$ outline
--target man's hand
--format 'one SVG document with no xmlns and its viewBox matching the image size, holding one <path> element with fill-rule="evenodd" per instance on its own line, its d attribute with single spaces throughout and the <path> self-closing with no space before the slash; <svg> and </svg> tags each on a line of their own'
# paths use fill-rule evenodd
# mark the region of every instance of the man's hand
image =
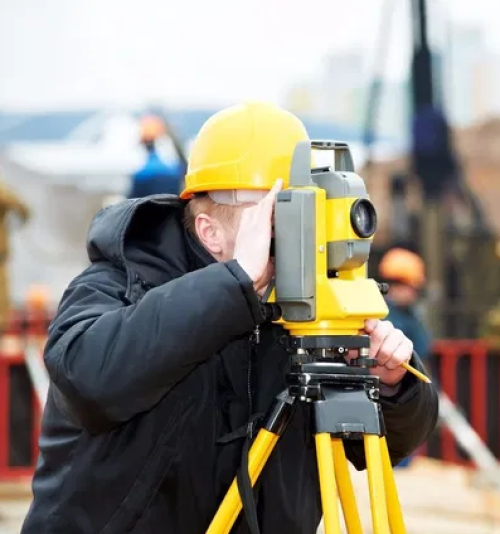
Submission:
<svg viewBox="0 0 500 534">
<path fill-rule="evenodd" d="M 274 205 L 276 196 L 283 186 L 280 178 L 266 196 L 255 205 L 244 209 L 240 219 L 240 223 L 235 245 L 233 256 L 253 281 L 255 290 L 259 296 L 263 295 L 274 273 L 274 266 L 270 259 L 270 250 Z"/>
<path fill-rule="evenodd" d="M 371 358 L 376 358 L 379 365 L 371 370 L 372 374 L 379 376 L 381 383 L 390 386 L 395 386 L 401 381 L 407 371 L 400 364 L 410 361 L 413 351 L 413 342 L 405 336 L 401 330 L 396 329 L 390 321 L 370 320 L 365 321 L 364 332 L 370 336 L 370 349 L 369 354 Z"/>
</svg>

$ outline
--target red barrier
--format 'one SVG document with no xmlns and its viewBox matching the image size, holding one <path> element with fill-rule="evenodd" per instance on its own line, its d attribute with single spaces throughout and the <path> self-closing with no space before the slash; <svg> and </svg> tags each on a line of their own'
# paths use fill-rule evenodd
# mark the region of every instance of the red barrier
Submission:
<svg viewBox="0 0 500 534">
<path fill-rule="evenodd" d="M 46 333 L 46 327 L 47 323 L 46 316 L 39 313 L 13 312 L 9 327 L 2 337 L 0 345 L 0 480 L 9 481 L 32 477 L 37 459 L 38 449 L 39 428 L 42 410 L 35 392 L 32 387 L 29 401 L 33 420 L 32 428 L 28 429 L 30 433 L 31 449 L 31 459 L 28 465 L 13 465 L 10 458 L 12 447 L 11 425 L 12 421 L 10 420 L 12 397 L 11 372 L 15 366 L 25 367 L 24 348 L 26 342 L 37 343 L 41 353 Z"/>
<path fill-rule="evenodd" d="M 0 480 L 9 480 L 32 476 L 37 459 L 39 430 L 42 408 L 32 387 L 29 402 L 32 408 L 33 418 L 33 426 L 30 430 L 31 434 L 32 462 L 25 466 L 12 466 L 9 461 L 11 442 L 9 415 L 10 411 L 11 393 L 10 372 L 13 366 L 25 365 L 24 348 L 27 342 L 38 344 L 41 356 L 51 315 L 39 308 L 29 311 L 23 310 L 13 314 L 11 325 L 1 339 L 0 348 Z M 459 399 L 458 390 L 459 385 L 458 366 L 462 358 L 469 358 L 470 370 L 465 386 L 470 394 L 469 421 L 483 441 L 487 443 L 488 431 L 488 408 L 488 378 L 489 369 L 488 358 L 497 354 L 491 351 L 486 343 L 476 340 L 439 340 L 434 343 L 433 352 L 433 363 L 441 386 L 452 402 L 457 403 Z M 453 436 L 445 427 L 437 431 L 440 451 L 438 457 L 447 462 L 470 465 L 468 461 L 462 460 L 459 453 Z M 493 412 L 500 414 L 500 365 L 498 365 L 495 394 L 498 403 Z M 420 450 L 424 455 L 429 453 L 429 443 Z M 498 425 L 498 420 L 492 423 Z"/>
<path fill-rule="evenodd" d="M 469 395 L 469 423 L 486 444 L 488 437 L 488 423 L 487 419 L 488 409 L 488 384 L 487 380 L 488 366 L 488 357 L 493 353 L 486 343 L 480 340 L 439 340 L 434 343 L 433 353 L 441 388 L 454 404 L 459 404 L 458 391 L 459 386 L 458 373 L 458 366 L 461 358 L 468 358 L 471 366 L 466 385 Z M 461 464 L 470 465 L 469 461 L 463 460 L 459 455 L 455 440 L 451 432 L 446 428 L 441 428 L 440 433 L 440 439 L 441 459 L 447 462 Z M 499 398 L 499 410 L 500 408 L 500 395 Z"/>
</svg>

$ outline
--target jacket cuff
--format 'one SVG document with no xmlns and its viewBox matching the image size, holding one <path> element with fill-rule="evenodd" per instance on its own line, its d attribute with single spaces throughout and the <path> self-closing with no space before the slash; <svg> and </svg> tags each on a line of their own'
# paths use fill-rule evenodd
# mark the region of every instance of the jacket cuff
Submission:
<svg viewBox="0 0 500 534">
<path fill-rule="evenodd" d="M 260 325 L 265 322 L 265 317 L 262 310 L 260 301 L 257 294 L 254 289 L 252 280 L 236 260 L 232 260 L 225 262 L 225 266 L 238 281 L 240 284 L 241 288 L 249 307 L 253 320 L 255 326 Z"/>
<path fill-rule="evenodd" d="M 390 386 L 381 382 L 379 386 L 380 396 L 386 398 L 394 397 L 396 395 L 400 392 L 402 384 L 402 380 L 396 384 L 391 386 Z"/>
<path fill-rule="evenodd" d="M 400 405 L 406 403 L 414 397 L 418 392 L 421 384 L 421 380 L 408 371 L 399 383 L 397 391 L 389 392 L 385 392 L 382 388 L 382 383 L 380 389 L 380 393 L 381 401 L 384 403 Z M 419 370 L 423 370 L 423 367 L 416 353 L 414 352 L 408 364 Z"/>
</svg>

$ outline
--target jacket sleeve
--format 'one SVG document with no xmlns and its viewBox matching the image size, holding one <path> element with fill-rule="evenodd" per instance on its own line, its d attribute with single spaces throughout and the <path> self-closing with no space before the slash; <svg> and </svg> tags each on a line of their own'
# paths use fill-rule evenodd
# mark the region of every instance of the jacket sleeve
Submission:
<svg viewBox="0 0 500 534">
<path fill-rule="evenodd" d="M 438 418 L 438 394 L 434 385 L 425 383 L 410 373 L 406 373 L 398 393 L 391 397 L 381 397 L 381 404 L 386 433 L 386 438 L 392 465 L 396 465 L 402 460 L 414 452 L 422 443 L 426 441 L 436 426 Z M 366 468 L 366 462 L 362 442 L 347 442 L 346 447 L 346 455 L 358 471 Z M 410 364 L 417 369 L 427 375 L 429 375 L 418 355 L 414 352 Z"/>
<path fill-rule="evenodd" d="M 151 408 L 176 384 L 198 364 L 225 346 L 231 338 L 249 332 L 264 319 L 252 282 L 234 259 L 226 263 L 217 263 L 188 274 L 148 291 L 137 303 L 127 305 L 125 297 L 126 279 L 125 275 L 106 264 L 94 264 L 71 283 L 62 298 L 59 308 L 50 328 L 44 358 L 52 383 L 56 402 L 61 405 L 89 430 L 96 421 L 100 421 L 98 426 L 115 425 Z"/>
</svg>

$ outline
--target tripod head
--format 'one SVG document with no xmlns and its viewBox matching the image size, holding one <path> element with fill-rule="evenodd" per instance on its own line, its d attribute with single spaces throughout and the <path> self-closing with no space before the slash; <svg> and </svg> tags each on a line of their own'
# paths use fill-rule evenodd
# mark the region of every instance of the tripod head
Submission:
<svg viewBox="0 0 500 534">
<path fill-rule="evenodd" d="M 290 398 L 314 405 L 315 428 L 319 432 L 323 431 L 339 437 L 351 439 L 361 439 L 365 434 L 384 435 L 385 431 L 379 403 L 379 378 L 369 373 L 369 368 L 377 366 L 377 360 L 369 357 L 369 337 L 365 335 L 326 335 L 322 336 L 316 335 L 303 336 L 285 335 L 282 341 L 291 355 L 291 368 L 287 376 L 287 393 L 275 403 L 270 419 L 273 423 L 269 426 L 270 430 L 276 431 L 275 422 L 280 420 L 284 408 Z M 281 315 L 278 304 L 265 304 L 264 311 L 268 320 L 277 320 Z M 354 359 L 345 359 L 350 351 L 358 351 L 358 357 Z"/>
</svg>

